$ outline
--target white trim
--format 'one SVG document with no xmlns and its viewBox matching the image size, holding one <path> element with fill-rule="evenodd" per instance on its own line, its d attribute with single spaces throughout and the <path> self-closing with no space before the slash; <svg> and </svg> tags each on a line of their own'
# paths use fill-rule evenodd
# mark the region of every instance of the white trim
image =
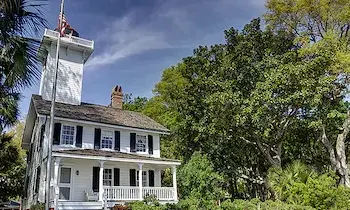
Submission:
<svg viewBox="0 0 350 210">
<path fill-rule="evenodd" d="M 119 158 L 111 157 L 97 156 L 85 155 L 67 154 L 58 152 L 54 152 L 53 151 L 52 156 L 59 157 L 71 158 L 82 159 L 98 160 L 107 161 L 124 162 L 143 163 L 153 164 L 164 165 L 181 165 L 181 162 L 170 161 L 152 160 L 133 159 L 127 158 Z"/>
<path fill-rule="evenodd" d="M 65 121 L 70 122 L 84 124 L 93 125 L 99 127 L 108 127 L 114 129 L 122 129 L 137 132 L 146 132 L 151 133 L 168 135 L 170 134 L 169 132 L 155 131 L 153 130 L 136 128 L 124 126 L 120 126 L 108 124 L 95 122 L 82 120 L 68 119 L 70 118 L 55 117 L 55 120 Z M 47 116 L 47 115 L 38 114 L 38 117 L 43 117 Z M 48 116 L 48 120 L 50 117 Z"/>
</svg>

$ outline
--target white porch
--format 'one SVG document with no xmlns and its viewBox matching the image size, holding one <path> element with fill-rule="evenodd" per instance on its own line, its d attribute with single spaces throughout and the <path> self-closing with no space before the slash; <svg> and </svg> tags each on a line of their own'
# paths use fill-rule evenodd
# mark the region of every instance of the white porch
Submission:
<svg viewBox="0 0 350 210">
<path fill-rule="evenodd" d="M 155 195 L 160 202 L 177 202 L 176 166 L 181 164 L 178 162 L 165 161 L 161 159 L 157 160 L 155 158 L 143 160 L 105 157 L 94 156 L 94 157 L 68 155 L 63 153 L 54 153 L 54 159 L 52 179 L 51 183 L 53 191 L 51 198 L 52 205 L 55 209 L 77 209 L 77 207 L 73 208 L 72 204 L 85 203 L 91 207 L 93 202 L 98 206 L 113 206 L 118 203 L 124 203 L 139 200 L 143 200 L 145 196 L 151 195 Z M 170 188 L 161 186 L 161 171 L 167 168 L 171 168 L 173 173 L 173 184 Z M 72 208 L 67 207 L 72 205 Z"/>
</svg>

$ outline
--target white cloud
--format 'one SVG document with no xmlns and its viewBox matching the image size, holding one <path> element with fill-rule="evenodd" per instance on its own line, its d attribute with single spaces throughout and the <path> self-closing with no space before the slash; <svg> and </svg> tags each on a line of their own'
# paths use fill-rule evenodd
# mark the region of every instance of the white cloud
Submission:
<svg viewBox="0 0 350 210">
<path fill-rule="evenodd" d="M 224 0 L 213 1 L 201 0 L 192 2 L 175 0 L 177 1 L 159 1 L 162 3 L 157 6 L 157 10 L 153 10 L 142 19 L 139 14 L 140 10 L 134 8 L 125 16 L 117 19 L 100 32 L 96 39 L 96 43 L 100 46 L 105 46 L 101 49 L 98 49 L 94 56 L 86 64 L 87 70 L 92 70 L 104 65 L 112 64 L 121 59 L 134 55 L 144 53 L 151 50 L 156 50 L 174 48 L 192 48 L 202 44 L 208 44 L 208 38 L 214 40 L 209 40 L 210 44 L 218 41 L 218 37 L 223 37 L 222 31 L 229 24 L 235 24 L 235 20 L 241 22 L 247 15 L 242 9 L 249 11 L 256 9 L 262 5 L 264 0 L 251 0 L 247 3 L 243 0 L 232 1 Z"/>
<path fill-rule="evenodd" d="M 107 45 L 101 54 L 98 54 L 92 58 L 90 60 L 86 65 L 87 69 L 92 69 L 98 66 L 110 64 L 115 62 L 118 60 L 132 55 L 141 53 L 150 50 L 170 48 L 174 47 L 165 40 L 165 34 L 160 32 L 149 30 L 148 26 L 132 26 L 129 15 L 124 17 L 116 20 L 110 27 L 105 29 L 97 38 L 97 43 L 104 43 Z"/>
</svg>

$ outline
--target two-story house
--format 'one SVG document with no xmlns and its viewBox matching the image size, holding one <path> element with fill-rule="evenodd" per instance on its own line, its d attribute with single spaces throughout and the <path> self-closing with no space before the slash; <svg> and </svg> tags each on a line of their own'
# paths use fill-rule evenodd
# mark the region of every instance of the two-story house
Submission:
<svg viewBox="0 0 350 210">
<path fill-rule="evenodd" d="M 119 85 L 112 89 L 110 105 L 105 106 L 81 102 L 82 79 L 84 65 L 94 49 L 94 42 L 70 35 L 62 36 L 59 58 L 54 131 L 51 177 L 50 200 L 51 206 L 56 209 L 100 209 L 104 206 L 113 206 L 118 203 L 123 203 L 142 199 L 147 195 L 154 195 L 162 202 L 177 202 L 176 166 L 181 165 L 179 161 L 160 158 L 160 137 L 169 133 L 167 129 L 143 114 L 122 109 L 122 90 Z M 43 65 L 39 95 L 32 95 L 23 137 L 23 147 L 29 150 L 28 161 L 25 183 L 25 190 L 22 203 L 23 209 L 28 209 L 37 202 L 45 202 L 46 165 L 48 150 L 52 85 L 55 63 L 56 43 L 59 36 L 58 32 L 46 29 L 43 37 L 38 55 Z M 167 168 L 171 168 L 173 173 L 173 187 L 161 187 L 161 171 Z"/>
</svg>

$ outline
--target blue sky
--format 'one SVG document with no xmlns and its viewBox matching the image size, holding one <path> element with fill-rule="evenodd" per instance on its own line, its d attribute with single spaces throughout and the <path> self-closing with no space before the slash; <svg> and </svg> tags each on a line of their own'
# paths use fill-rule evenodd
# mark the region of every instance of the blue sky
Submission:
<svg viewBox="0 0 350 210">
<path fill-rule="evenodd" d="M 224 42 L 223 30 L 233 27 L 240 29 L 253 18 L 261 16 L 264 12 L 264 0 L 98 0 L 65 0 L 65 14 L 70 25 L 79 32 L 81 37 L 95 41 L 95 50 L 84 68 L 82 100 L 86 102 L 109 105 L 111 89 L 116 85 L 121 85 L 124 93 L 131 93 L 135 96 L 151 97 L 154 85 L 160 80 L 163 70 L 181 61 L 181 59 L 192 54 L 193 49 L 200 46 Z M 56 28 L 59 11 L 60 0 L 49 0 L 43 11 L 51 29 Z M 21 116 L 25 116 L 27 112 L 31 95 L 39 93 L 39 80 L 37 84 L 25 90 L 23 98 L 20 104 Z"/>
</svg>

